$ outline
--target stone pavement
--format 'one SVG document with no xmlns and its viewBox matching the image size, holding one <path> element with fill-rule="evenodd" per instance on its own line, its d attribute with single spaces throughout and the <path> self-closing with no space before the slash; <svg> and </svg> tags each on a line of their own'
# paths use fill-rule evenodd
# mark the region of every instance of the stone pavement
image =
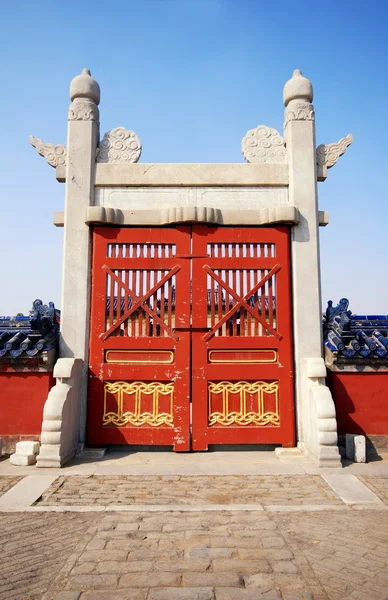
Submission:
<svg viewBox="0 0 388 600">
<path fill-rule="evenodd" d="M 340 498 L 319 475 L 273 475 L 239 476 L 235 475 L 211 476 L 200 475 L 196 476 L 163 475 L 155 476 L 72 476 L 60 476 L 43 495 L 38 504 L 42 506 L 89 505 L 123 505 L 140 504 L 161 505 L 182 504 L 186 505 L 205 504 L 261 504 L 266 505 L 290 503 L 300 505 L 328 504 L 332 505 L 341 504 Z"/>
<path fill-rule="evenodd" d="M 8 464 L 0 463 L 0 490 L 13 486 L 0 497 L 0 600 L 388 600 L 388 465 L 382 460 L 379 465 L 365 465 L 356 476 L 351 468 L 301 474 L 296 466 L 289 465 L 289 473 L 235 475 L 233 465 L 230 473 L 188 475 L 169 472 L 168 466 L 158 475 L 123 475 L 121 467 L 107 476 L 89 474 L 91 470 L 71 475 L 68 469 L 57 473 L 50 469 L 13 471 Z M 26 507 L 17 493 L 26 494 L 26 481 L 33 491 L 43 488 L 35 483 L 51 474 L 52 478 L 46 489 L 29 495 Z M 16 507 L 7 502 L 7 498 L 18 502 Z M 25 472 L 30 478 L 19 481 Z"/>
</svg>

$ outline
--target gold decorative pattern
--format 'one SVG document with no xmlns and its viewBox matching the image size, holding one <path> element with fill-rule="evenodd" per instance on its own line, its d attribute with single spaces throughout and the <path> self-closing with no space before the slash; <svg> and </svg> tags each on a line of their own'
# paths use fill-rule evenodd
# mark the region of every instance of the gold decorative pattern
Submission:
<svg viewBox="0 0 388 600">
<path fill-rule="evenodd" d="M 145 425 L 156 427 L 163 425 L 173 427 L 173 416 L 174 382 L 166 383 L 156 382 L 147 383 L 138 381 L 132 382 L 116 381 L 116 382 L 104 382 L 104 402 L 103 425 L 108 425 L 112 424 L 121 427 L 125 426 L 129 424 L 138 427 Z M 170 403 L 170 412 L 159 412 L 159 406 L 160 396 L 169 397 Z M 128 411 L 124 412 L 124 395 L 132 396 L 134 400 L 134 411 Z M 152 396 L 152 412 L 142 412 L 142 404 L 145 397 Z M 114 397 L 114 400 L 117 404 L 117 412 L 107 411 L 107 404 L 109 395 Z"/>
<path fill-rule="evenodd" d="M 277 351 L 270 349 L 266 350 L 262 349 L 257 349 L 253 350 L 210 350 L 208 358 L 210 363 L 223 364 L 232 363 L 230 364 L 241 363 L 245 364 L 268 363 L 275 363 L 277 360 Z M 253 357 L 242 360 L 229 359 L 221 360 L 212 358 L 212 354 L 228 354 L 230 355 L 234 353 L 237 354 L 257 354 L 257 358 L 253 358 Z M 272 352 L 272 357 L 269 361 L 267 358 L 262 359 L 260 356 L 262 354 L 268 354 Z"/>
<path fill-rule="evenodd" d="M 250 383 L 245 381 L 233 382 L 222 381 L 217 383 L 209 381 L 208 388 L 209 416 L 208 422 L 209 426 L 213 426 L 217 424 L 225 426 L 238 425 L 246 426 L 251 425 L 263 426 L 267 425 L 280 426 L 279 405 L 279 385 L 277 381 L 269 383 L 262 381 L 258 381 Z M 247 411 L 247 394 L 252 395 L 257 397 L 257 411 Z M 222 412 L 212 412 L 212 403 L 214 396 L 222 395 Z M 238 397 L 240 406 L 239 411 L 229 411 L 230 397 L 231 394 Z M 266 411 L 265 407 L 267 396 L 271 396 L 275 398 L 275 411 Z"/>
<path fill-rule="evenodd" d="M 137 364 L 172 364 L 174 361 L 174 351 L 154 350 L 107 350 L 105 354 L 105 359 L 106 363 Z M 117 359 L 110 359 L 110 354 L 118 354 L 128 356 L 127 360 L 123 358 Z M 137 360 L 136 356 L 140 357 L 142 355 L 149 358 L 146 360 Z M 156 358 L 152 358 L 153 355 Z"/>
</svg>

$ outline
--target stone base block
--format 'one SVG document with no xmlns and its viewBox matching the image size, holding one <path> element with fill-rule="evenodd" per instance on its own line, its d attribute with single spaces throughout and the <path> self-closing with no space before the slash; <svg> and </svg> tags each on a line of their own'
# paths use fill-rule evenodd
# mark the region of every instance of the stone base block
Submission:
<svg viewBox="0 0 388 600">
<path fill-rule="evenodd" d="M 355 462 L 364 463 L 366 462 L 366 440 L 365 436 L 361 435 L 351 434 L 346 434 L 345 438 L 346 448 L 346 458 Z"/>
<path fill-rule="evenodd" d="M 10 456 L 10 463 L 16 466 L 28 466 L 36 464 L 37 458 L 36 460 L 36 455 L 32 454 L 33 455 L 20 455 L 16 453 Z"/>
<path fill-rule="evenodd" d="M 40 446 L 39 442 L 31 441 L 21 441 L 16 444 L 16 452 L 10 456 L 10 461 L 12 465 L 19 466 L 27 466 L 35 464 L 37 460 L 37 455 L 39 454 L 39 450 Z"/>
</svg>

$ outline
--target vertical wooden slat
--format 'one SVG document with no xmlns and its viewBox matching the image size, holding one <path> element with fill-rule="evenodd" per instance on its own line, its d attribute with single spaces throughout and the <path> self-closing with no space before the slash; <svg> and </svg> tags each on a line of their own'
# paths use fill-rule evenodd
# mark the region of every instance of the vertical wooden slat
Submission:
<svg viewBox="0 0 388 600">
<path fill-rule="evenodd" d="M 237 336 L 237 310 L 233 315 L 232 319 L 233 325 L 233 336 Z M 232 287 L 233 291 L 236 291 L 236 284 L 237 276 L 236 269 L 232 269 L 232 279 L 233 283 Z M 234 251 L 234 256 L 235 254 L 235 245 L 233 245 Z"/>
<path fill-rule="evenodd" d="M 128 310 L 130 299 L 129 301 L 130 296 L 126 293 L 124 295 L 124 311 Z M 130 335 L 129 330 L 129 320 L 128 318 L 124 324 L 124 333 L 125 337 Z M 125 271 L 125 284 L 128 288 L 130 287 L 129 282 L 129 271 L 127 268 Z"/>
<path fill-rule="evenodd" d="M 273 277 L 275 276 L 272 276 L 269 281 L 268 284 L 268 303 L 269 311 L 268 309 L 269 317 L 269 323 L 272 328 L 273 326 Z"/>
<path fill-rule="evenodd" d="M 158 299 L 158 294 L 156 290 L 153 295 L 153 303 L 154 311 L 157 315 L 161 316 L 159 314 L 160 312 L 157 305 Z M 157 324 L 155 320 L 153 322 L 153 337 L 158 337 L 163 334 L 160 330 L 160 326 Z M 156 277 L 157 273 L 158 272 L 154 271 L 155 282 L 156 281 Z"/>
<path fill-rule="evenodd" d="M 172 312 L 173 308 L 172 303 L 172 284 L 171 277 L 168 281 L 168 317 L 167 315 L 168 327 L 171 328 L 172 326 Z"/>
<path fill-rule="evenodd" d="M 131 288 L 135 295 L 136 297 L 137 295 L 137 274 L 136 270 L 131 269 Z M 138 310 L 133 313 L 132 312 L 131 321 L 131 335 L 132 337 L 136 337 L 136 330 L 135 332 L 136 324 L 136 315 L 138 312 Z M 134 247 L 133 249 L 133 253 L 135 251 Z"/>
<path fill-rule="evenodd" d="M 240 310 L 240 336 L 245 336 L 245 325 L 244 310 L 242 307 Z M 244 270 L 240 268 L 240 295 L 241 299 L 244 295 L 244 279 L 243 281 L 244 274 Z M 241 253 L 242 251 L 242 245 L 240 245 L 241 247 Z"/>
<path fill-rule="evenodd" d="M 165 285 L 163 285 L 160 289 L 160 317 L 164 324 L 165 322 Z M 165 272 L 161 272 L 161 278 L 163 277 L 164 273 Z M 165 334 L 164 330 L 161 334 L 163 337 Z"/>
<path fill-rule="evenodd" d="M 150 335 L 150 318 L 148 312 L 146 312 L 145 319 L 145 336 L 149 337 Z M 150 272 L 148 269 L 145 271 L 146 277 L 146 291 L 147 293 L 149 289 L 150 291 Z M 150 300 L 147 300 L 146 303 L 149 307 L 150 303 Z"/>
<path fill-rule="evenodd" d="M 110 308 L 109 313 L 109 326 L 110 328 L 113 324 L 114 298 L 114 285 L 113 278 L 109 277 L 110 284 L 109 295 Z"/>
<path fill-rule="evenodd" d="M 213 277 L 210 277 L 210 326 L 212 329 L 215 325 L 215 283 Z M 219 288 L 218 290 L 218 293 L 217 300 L 219 304 Z M 208 320 L 207 325 L 209 325 L 209 318 Z M 209 279 L 209 276 L 206 277 Z"/>
<path fill-rule="evenodd" d="M 247 315 L 247 335 L 250 336 L 252 335 L 252 318 L 250 312 L 248 312 Z M 252 284 L 252 270 L 246 271 L 247 285 L 247 289 L 248 291 L 252 289 L 253 285 Z M 251 297 L 247 298 L 247 302 L 251 307 Z"/>
<path fill-rule="evenodd" d="M 254 295 L 254 308 L 256 313 L 259 314 L 259 293 L 257 290 Z M 254 336 L 259 335 L 259 323 L 257 319 L 255 319 L 254 328 Z M 258 283 L 259 271 L 255 269 L 254 272 L 254 287 Z"/>
<path fill-rule="evenodd" d="M 138 334 L 140 338 L 141 337 L 143 336 L 143 310 L 141 306 L 140 306 L 138 310 L 138 314 L 139 332 Z M 139 269 L 139 298 L 141 298 L 144 294 L 143 288 L 144 280 L 144 274 L 143 269 Z M 141 255 L 142 253 L 142 244 L 141 247 Z"/>
<path fill-rule="evenodd" d="M 262 303 L 261 310 L 261 315 L 263 320 L 266 321 L 266 302 L 265 285 L 262 285 L 260 289 L 261 293 L 261 305 Z M 260 278 L 264 277 L 266 275 L 266 271 L 262 270 L 261 272 L 260 270 Z M 262 326 L 262 335 L 266 335 L 266 331 Z"/>
</svg>

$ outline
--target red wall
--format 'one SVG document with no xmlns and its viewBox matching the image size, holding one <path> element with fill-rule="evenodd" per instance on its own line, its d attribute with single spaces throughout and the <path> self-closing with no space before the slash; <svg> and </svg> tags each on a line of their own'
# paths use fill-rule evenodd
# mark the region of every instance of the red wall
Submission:
<svg viewBox="0 0 388 600">
<path fill-rule="evenodd" d="M 338 434 L 342 435 L 348 433 L 371 435 L 388 435 L 388 372 L 335 372 L 328 370 L 327 382 L 334 399 L 337 414 Z"/>
<path fill-rule="evenodd" d="M 8 452 L 13 449 L 16 442 L 26 437 L 30 439 L 40 435 L 41 430 L 44 404 L 47 398 L 49 391 L 55 382 L 51 372 L 14 372 L 0 372 L 0 436 L 3 440 L 3 452 Z"/>
</svg>

